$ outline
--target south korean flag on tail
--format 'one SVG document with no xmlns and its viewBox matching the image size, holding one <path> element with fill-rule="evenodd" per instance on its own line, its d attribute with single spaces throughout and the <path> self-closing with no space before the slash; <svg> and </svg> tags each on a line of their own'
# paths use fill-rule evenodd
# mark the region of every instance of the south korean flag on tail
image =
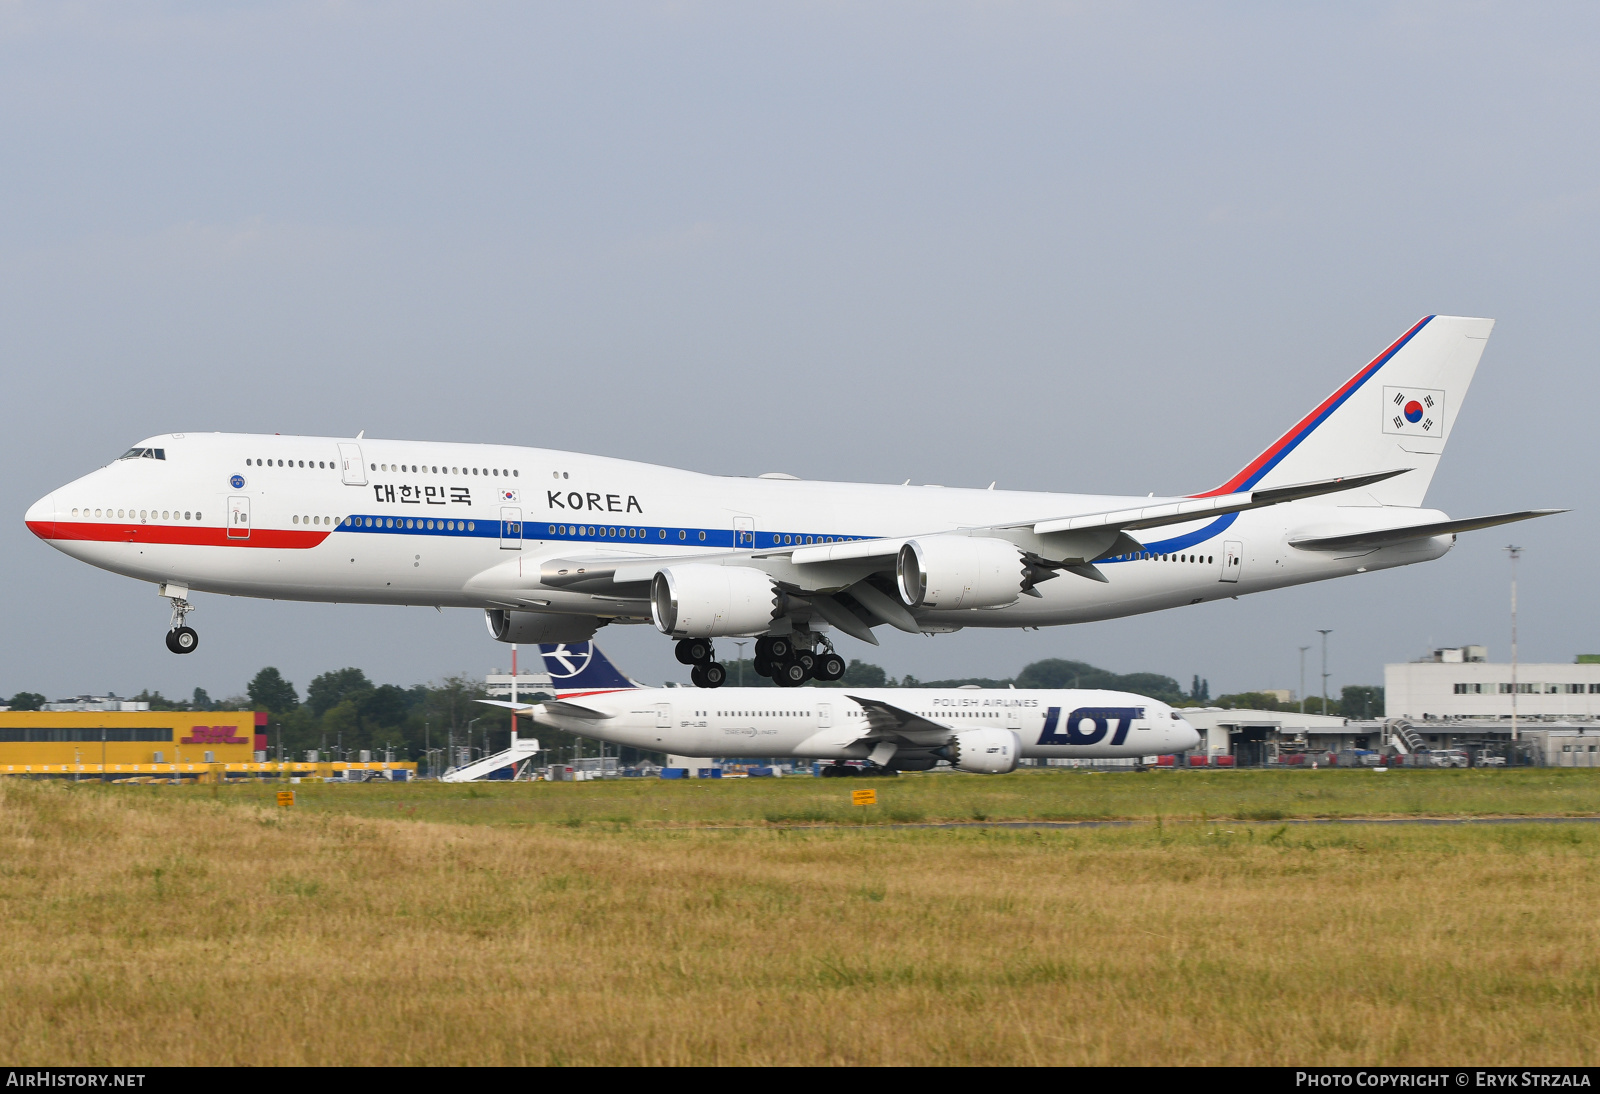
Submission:
<svg viewBox="0 0 1600 1094">
<path fill-rule="evenodd" d="M 1445 394 L 1443 390 L 1412 388 L 1386 387 L 1384 391 L 1383 414 L 1383 432 L 1394 434 L 1443 438 L 1445 431 Z"/>
</svg>

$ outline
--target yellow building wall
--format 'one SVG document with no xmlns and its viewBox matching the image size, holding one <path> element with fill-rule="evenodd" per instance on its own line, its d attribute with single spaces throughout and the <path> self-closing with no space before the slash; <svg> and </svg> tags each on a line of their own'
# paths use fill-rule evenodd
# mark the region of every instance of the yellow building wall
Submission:
<svg viewBox="0 0 1600 1094">
<path fill-rule="evenodd" d="M 5 730 L 70 729 L 88 731 L 74 736 L 90 736 L 91 740 L 41 742 L 0 740 L 0 765 L 77 764 L 151 764 L 159 752 L 165 763 L 200 763 L 210 751 L 216 763 L 240 763 L 254 760 L 255 712 L 91 712 L 0 712 L 0 737 L 14 736 Z M 145 729 L 170 730 L 165 741 L 100 741 L 99 730 Z M 232 738 L 242 743 L 228 743 L 218 738 Z"/>
</svg>

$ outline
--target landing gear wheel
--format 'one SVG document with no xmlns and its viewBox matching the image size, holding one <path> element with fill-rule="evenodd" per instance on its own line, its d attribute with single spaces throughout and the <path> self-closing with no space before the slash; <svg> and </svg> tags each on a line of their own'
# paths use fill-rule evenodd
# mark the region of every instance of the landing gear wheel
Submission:
<svg viewBox="0 0 1600 1094">
<path fill-rule="evenodd" d="M 712 652 L 710 643 L 704 639 L 689 638 L 678 641 L 675 648 L 675 656 L 680 663 L 688 665 L 703 665 L 711 660 Z"/>
<path fill-rule="evenodd" d="M 691 681 L 696 688 L 716 688 L 722 686 L 728 677 L 724 666 L 716 662 L 709 662 L 703 665 L 695 665 L 691 671 Z"/>
<path fill-rule="evenodd" d="M 753 663 L 753 668 L 757 675 L 767 678 L 772 678 L 774 671 L 774 666 L 772 662 L 762 657 L 758 656 Z"/>
<path fill-rule="evenodd" d="M 833 653 L 826 653 L 817 658 L 814 668 L 814 678 L 823 681 L 835 681 L 842 678 L 846 670 L 846 664 L 843 658 Z"/>
<path fill-rule="evenodd" d="M 855 769 L 841 762 L 835 763 L 821 767 L 821 777 L 853 777 L 856 773 Z"/>
<path fill-rule="evenodd" d="M 192 652 L 198 647 L 198 636 L 195 630 L 187 626 L 181 626 L 168 632 L 166 639 L 167 649 L 176 654 L 187 654 Z"/>
<path fill-rule="evenodd" d="M 792 640 L 786 637 L 780 637 L 761 640 L 767 643 L 764 656 L 769 660 L 776 663 L 785 661 L 792 655 L 794 648 Z M 762 653 L 758 645 L 758 655 Z"/>
<path fill-rule="evenodd" d="M 797 663 L 802 666 L 805 672 L 805 680 L 815 677 L 816 655 L 810 652 L 796 652 L 793 659 Z"/>
<path fill-rule="evenodd" d="M 798 687 L 807 680 L 807 672 L 803 665 L 795 661 L 789 661 L 776 666 L 773 677 L 775 683 L 781 687 Z"/>
</svg>

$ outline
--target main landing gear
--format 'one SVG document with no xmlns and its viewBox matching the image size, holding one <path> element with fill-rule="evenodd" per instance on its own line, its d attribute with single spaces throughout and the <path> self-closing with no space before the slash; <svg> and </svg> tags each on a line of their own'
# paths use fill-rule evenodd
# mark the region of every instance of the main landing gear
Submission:
<svg viewBox="0 0 1600 1094">
<path fill-rule="evenodd" d="M 847 668 L 843 658 L 836 654 L 827 639 L 822 639 L 823 650 L 801 648 L 790 636 L 760 638 L 756 644 L 754 666 L 756 672 L 771 679 L 780 687 L 796 687 L 810 680 L 832 681 L 842 678 Z"/>
<path fill-rule="evenodd" d="M 727 676 L 725 667 L 713 659 L 714 653 L 710 641 L 703 639 L 690 638 L 681 640 L 676 645 L 675 654 L 680 663 L 693 666 L 691 672 L 691 680 L 697 688 L 716 688 L 725 683 Z"/>
<path fill-rule="evenodd" d="M 186 625 L 186 616 L 195 609 L 183 595 L 169 595 L 172 605 L 172 614 L 166 639 L 167 649 L 176 654 L 187 654 L 193 652 L 198 646 L 198 634 L 194 629 Z"/>
<path fill-rule="evenodd" d="M 820 639 L 821 649 L 798 647 L 792 637 L 784 637 L 757 639 L 754 660 L 755 671 L 781 687 L 797 687 L 810 680 L 831 681 L 843 678 L 847 664 L 834 650 L 826 638 Z M 692 666 L 691 679 L 696 687 L 713 688 L 722 686 L 727 680 L 726 668 L 715 660 L 710 640 L 689 638 L 676 643 L 675 654 L 680 663 Z"/>
</svg>

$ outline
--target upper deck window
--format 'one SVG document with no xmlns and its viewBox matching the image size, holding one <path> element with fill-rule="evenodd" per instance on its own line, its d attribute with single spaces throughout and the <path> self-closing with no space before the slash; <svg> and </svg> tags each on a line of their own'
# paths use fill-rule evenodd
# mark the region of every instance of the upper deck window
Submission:
<svg viewBox="0 0 1600 1094">
<path fill-rule="evenodd" d="M 160 460 L 165 460 L 165 449 L 136 447 L 130 449 L 121 456 L 119 460 L 138 458 L 148 458 Z"/>
</svg>

